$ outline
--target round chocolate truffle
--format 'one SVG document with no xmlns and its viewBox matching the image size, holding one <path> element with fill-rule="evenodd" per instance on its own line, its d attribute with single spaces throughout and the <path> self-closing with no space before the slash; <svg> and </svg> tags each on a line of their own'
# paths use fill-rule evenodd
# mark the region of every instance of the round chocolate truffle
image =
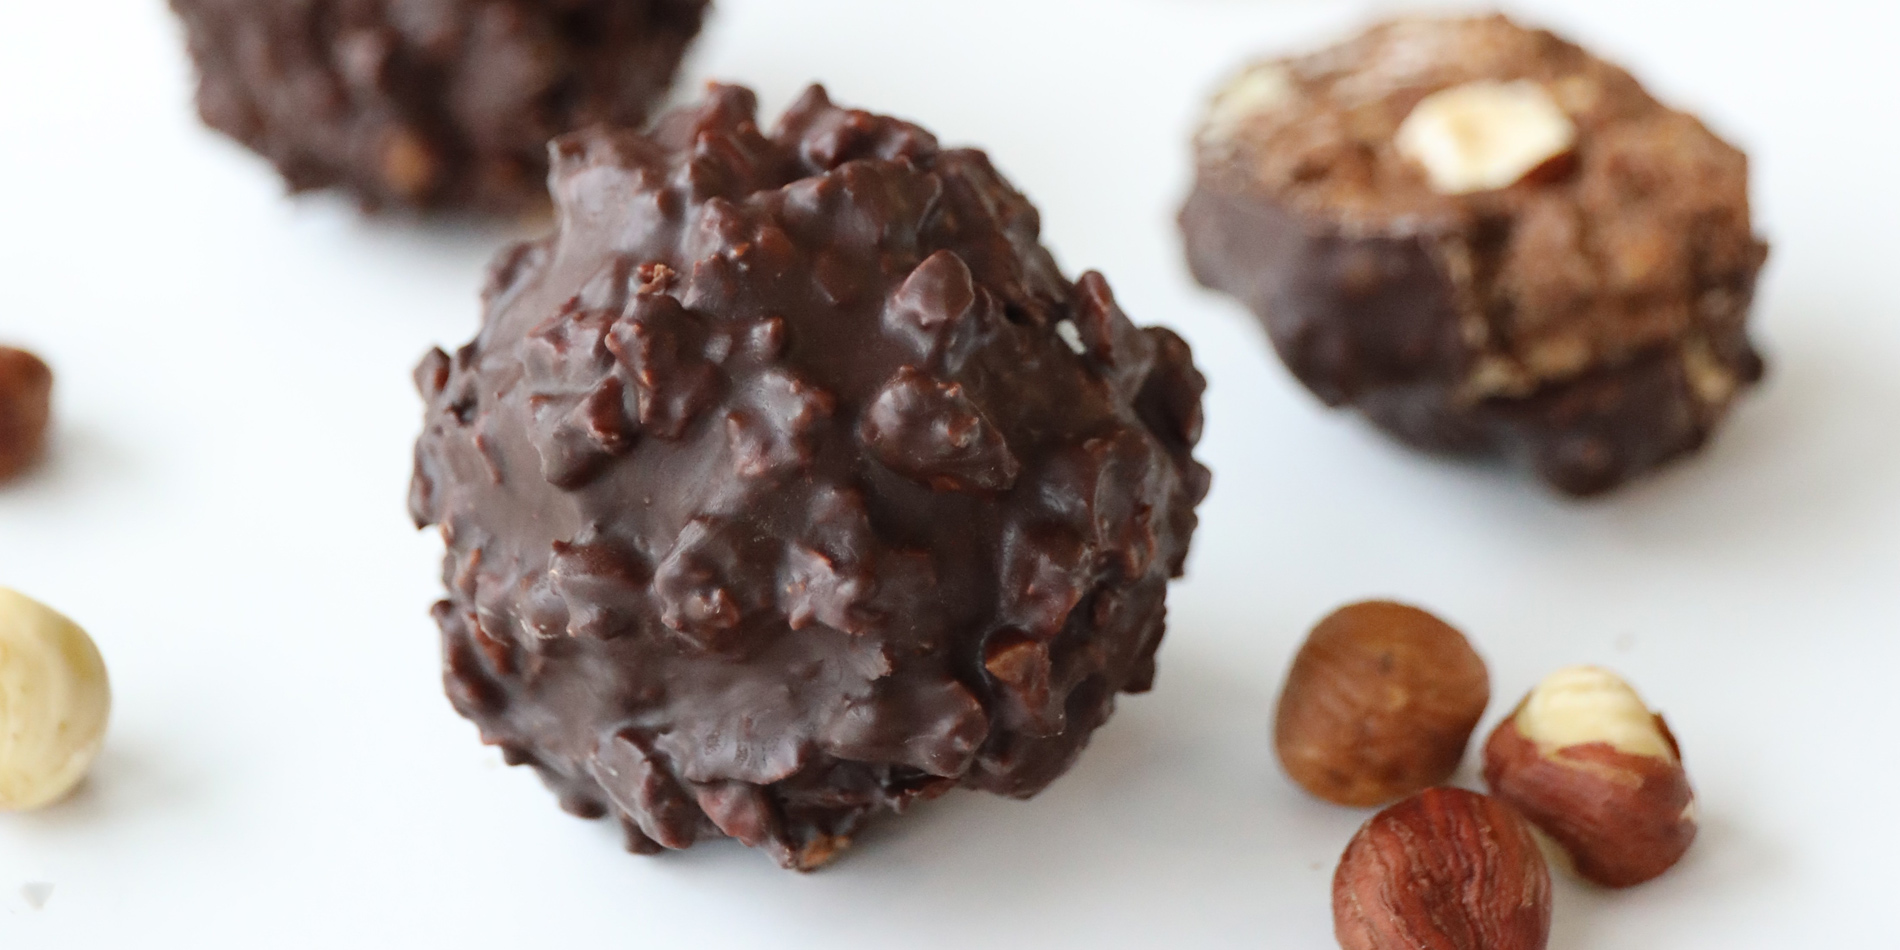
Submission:
<svg viewBox="0 0 1900 950">
<path fill-rule="evenodd" d="M 639 126 L 670 85 L 685 49 L 699 31 L 709 0 L 169 0 L 184 24 L 199 77 L 198 106 L 204 121 L 271 160 L 294 191 L 339 187 L 353 193 L 365 207 L 512 213 L 545 205 L 548 140 L 591 123 Z"/>
<path fill-rule="evenodd" d="M 1699 448 L 1763 367 L 1744 327 L 1767 249 L 1751 230 L 1747 159 L 1696 119 L 1658 103 L 1627 73 L 1550 34 L 1493 18 L 1398 20 L 1318 54 L 1257 64 L 1219 94 L 1197 139 L 1198 181 L 1182 215 L 1190 262 L 1200 282 L 1240 298 L 1260 317 L 1285 364 L 1328 405 L 1350 406 L 1409 444 L 1443 452 L 1502 455 L 1526 461 L 1549 485 L 1575 495 L 1597 494 Z"/>
<path fill-rule="evenodd" d="M 702 106 L 661 117 L 651 134 L 590 129 L 554 144 L 557 233 L 502 253 L 491 275 L 482 330 L 453 357 L 435 351 L 417 369 L 428 407 L 411 498 L 416 521 L 442 527 L 449 598 L 438 605 L 450 699 L 511 762 L 534 765 L 572 813 L 620 816 L 632 850 L 647 853 L 729 835 L 799 870 L 823 865 L 869 817 L 962 786 L 1026 798 L 1066 771 L 1120 694 L 1150 688 L 1169 579 L 1180 575 L 1209 475 L 1189 454 L 1200 434 L 1203 380 L 1178 336 L 1129 322 L 1099 273 L 1069 283 L 1039 241 L 1039 215 L 976 150 L 945 149 L 915 124 L 836 107 L 815 87 L 762 134 L 749 90 L 714 86 Z"/>
</svg>

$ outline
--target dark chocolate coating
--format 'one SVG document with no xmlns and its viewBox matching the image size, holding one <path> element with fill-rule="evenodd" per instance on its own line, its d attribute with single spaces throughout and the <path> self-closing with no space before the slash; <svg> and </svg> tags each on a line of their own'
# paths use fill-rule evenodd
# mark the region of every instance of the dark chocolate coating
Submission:
<svg viewBox="0 0 1900 950">
<path fill-rule="evenodd" d="M 1178 336 L 1130 324 L 1098 273 L 1070 284 L 1038 242 L 1039 215 L 975 150 L 945 150 L 916 125 L 833 106 L 816 87 L 762 135 L 750 91 L 713 86 L 703 106 L 662 117 L 651 134 L 589 130 L 554 146 L 558 233 L 501 254 L 491 277 L 483 330 L 452 358 L 435 351 L 417 369 L 428 407 L 411 502 L 417 522 L 443 528 L 449 598 L 439 605 L 449 697 L 513 763 L 533 764 L 573 813 L 621 816 L 633 851 L 685 848 L 703 836 L 732 836 L 800 870 L 825 863 L 867 818 L 960 785 L 1025 798 L 1065 772 L 1120 693 L 1150 688 L 1169 578 L 1180 575 L 1209 475 L 1189 454 L 1200 435 L 1203 380 Z"/>
<path fill-rule="evenodd" d="M 1449 454 L 1502 456 L 1523 461 L 1551 486 L 1574 496 L 1596 496 L 1702 447 L 1729 409 L 1726 400 L 1713 404 L 1698 395 L 1681 342 L 1658 344 L 1613 366 L 1539 387 L 1528 395 L 1469 399 L 1463 392 L 1475 355 L 1464 346 L 1456 297 L 1426 238 L 1350 237 L 1304 222 L 1256 196 L 1225 194 L 1203 183 L 1187 201 L 1181 216 L 1193 271 L 1203 284 L 1233 293 L 1258 315 L 1282 361 L 1304 385 L 1329 406 L 1353 406 L 1378 427 L 1419 449 Z M 1700 345 L 1741 385 L 1760 381 L 1765 366 L 1739 320 L 1704 338 Z M 1735 293 L 1745 309 L 1753 294 L 1754 273 L 1737 279 Z"/>
<path fill-rule="evenodd" d="M 199 77 L 198 106 L 204 121 L 270 159 L 294 191 L 340 187 L 353 193 L 364 206 L 511 213 L 545 205 L 548 140 L 589 124 L 640 126 L 669 86 L 686 48 L 699 31 L 709 0 L 169 0 L 184 24 Z"/>
<path fill-rule="evenodd" d="M 1745 325 L 1767 249 L 1750 231 L 1746 159 L 1691 117 L 1657 104 L 1629 75 L 1548 33 L 1490 17 L 1467 20 L 1399 20 L 1319 54 L 1256 65 L 1256 88 L 1283 89 L 1253 112 L 1217 106 L 1200 138 L 1198 181 L 1180 216 L 1192 272 L 1201 283 L 1239 298 L 1259 317 L 1285 366 L 1327 405 L 1351 407 L 1408 444 L 1432 451 L 1520 458 L 1551 486 L 1575 496 L 1596 495 L 1701 447 L 1743 391 L 1764 374 Z M 1468 82 L 1522 80 L 1557 90 L 1580 131 L 1576 152 L 1507 190 L 1451 197 L 1430 192 L 1421 171 L 1395 153 L 1391 133 L 1427 93 Z"/>
</svg>

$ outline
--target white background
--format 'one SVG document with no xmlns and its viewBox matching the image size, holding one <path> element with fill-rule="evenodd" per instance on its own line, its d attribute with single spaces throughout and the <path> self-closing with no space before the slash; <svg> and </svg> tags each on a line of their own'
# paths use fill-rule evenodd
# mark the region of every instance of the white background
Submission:
<svg viewBox="0 0 1900 950">
<path fill-rule="evenodd" d="M 1132 316 L 1182 330 L 1212 382 L 1203 458 L 1217 473 L 1186 582 L 1176 588 L 1157 692 L 1126 699 L 1075 771 L 1029 804 L 959 794 L 875 829 L 833 870 L 801 877 L 723 843 L 655 860 L 622 854 L 614 827 L 566 817 L 527 771 L 503 768 L 441 696 L 432 623 L 439 542 L 407 525 L 403 501 L 419 411 L 408 370 L 426 348 L 472 335 L 481 269 L 504 233 L 363 219 L 338 198 L 286 200 L 266 165 L 196 125 L 178 33 L 160 0 L 0 0 L 0 338 L 37 348 L 59 372 L 58 433 L 49 465 L 0 493 L 0 580 L 71 613 L 100 641 L 117 688 L 114 728 L 92 781 L 71 801 L 37 815 L 0 815 L 0 947 L 1032 947 L 1329 947 L 1332 862 L 1364 814 L 1311 802 L 1282 779 L 1268 750 L 1268 716 L 1284 663 L 1310 623 L 1341 602 L 1382 594 L 1426 604 L 1466 629 L 1490 662 L 1497 695 L 1484 729 L 1544 672 L 1577 661 L 1613 664 L 1669 714 L 1703 798 L 1703 837 L 1676 872 L 1625 894 L 1559 883 L 1554 948 L 1892 947 L 1900 646 L 1900 122 L 1899 13 L 1893 3 L 1552 0 L 1519 10 L 1595 46 L 1753 152 L 1760 225 L 1776 245 L 1757 315 L 1774 374 L 1703 457 L 1598 504 L 1565 503 L 1507 472 L 1408 455 L 1345 415 L 1325 413 L 1279 369 L 1247 314 L 1187 279 L 1171 217 L 1188 184 L 1187 139 L 1202 97 L 1247 56 L 1330 40 L 1377 8 L 1338 0 L 723 0 L 688 73 L 751 82 L 773 113 L 816 77 L 841 101 L 917 118 L 952 143 L 980 143 L 1043 210 L 1048 240 L 1069 272 L 1102 268 Z M 24 888 L 51 884 L 42 908 Z"/>
</svg>

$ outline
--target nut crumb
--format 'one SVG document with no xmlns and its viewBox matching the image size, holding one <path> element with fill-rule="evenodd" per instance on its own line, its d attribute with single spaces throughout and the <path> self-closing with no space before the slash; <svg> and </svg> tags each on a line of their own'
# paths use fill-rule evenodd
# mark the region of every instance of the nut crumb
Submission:
<svg viewBox="0 0 1900 950">
<path fill-rule="evenodd" d="M 20 889 L 21 899 L 33 910 L 42 910 L 51 898 L 55 886 L 49 882 L 30 882 L 23 885 Z"/>
<path fill-rule="evenodd" d="M 1086 353 L 1087 347 L 1081 338 L 1079 330 L 1072 321 L 1065 320 L 1055 323 L 1055 329 L 1058 336 L 1076 355 L 1082 355 Z"/>
<path fill-rule="evenodd" d="M 1382 805 L 1451 779 L 1489 699 L 1489 679 L 1484 663 L 1459 631 L 1424 610 L 1395 603 L 1375 601 L 1346 606 L 1317 624 L 1297 653 L 1282 690 L 1274 722 L 1274 748 L 1288 776 L 1313 795 L 1336 804 L 1364 807 Z"/>
<path fill-rule="evenodd" d="M 1266 63 L 1247 70 L 1218 93 L 1208 110 L 1202 140 L 1211 144 L 1227 141 L 1257 117 L 1281 107 L 1298 93 L 1290 72 L 1285 66 L 1277 63 Z"/>
</svg>

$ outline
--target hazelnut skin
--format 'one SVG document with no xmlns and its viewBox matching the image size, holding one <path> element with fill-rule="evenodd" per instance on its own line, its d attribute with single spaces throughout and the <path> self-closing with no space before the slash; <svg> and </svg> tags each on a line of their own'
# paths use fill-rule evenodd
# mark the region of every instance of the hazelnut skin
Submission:
<svg viewBox="0 0 1900 950">
<path fill-rule="evenodd" d="M 0 483 L 23 473 L 43 455 L 49 419 L 53 376 L 46 364 L 33 354 L 23 350 L 0 346 Z"/>
<path fill-rule="evenodd" d="M 1511 807 L 1491 797 L 1457 788 L 1432 788 L 1385 809 L 1362 826 L 1344 852 L 1333 881 L 1335 936 L 1342 950 L 1543 950 L 1547 945 L 1553 908 L 1549 870 L 1527 823 Z"/>
<path fill-rule="evenodd" d="M 1374 807 L 1446 781 L 1456 771 L 1469 739 L 1489 701 L 1489 678 L 1484 663 L 1460 632 L 1422 609 L 1377 600 L 1346 606 L 1318 623 L 1296 655 L 1280 697 L 1275 722 L 1275 750 L 1288 775 L 1310 793 L 1329 802 L 1356 807 Z"/>
<path fill-rule="evenodd" d="M 1565 851 L 1577 875 L 1601 886 L 1622 888 L 1650 881 L 1678 863 L 1697 835 L 1695 800 L 1676 740 L 1662 717 L 1653 713 L 1624 681 L 1605 669 L 1577 667 L 1555 673 L 1538 686 L 1490 736 L 1484 750 L 1484 777 L 1494 795 L 1512 804 Z"/>
</svg>

